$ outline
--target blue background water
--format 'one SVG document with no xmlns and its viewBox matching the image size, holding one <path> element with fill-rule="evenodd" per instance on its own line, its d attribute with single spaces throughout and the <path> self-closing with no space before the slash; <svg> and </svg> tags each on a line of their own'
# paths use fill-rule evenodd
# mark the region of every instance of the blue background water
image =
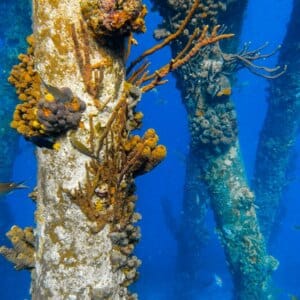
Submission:
<svg viewBox="0 0 300 300">
<path fill-rule="evenodd" d="M 136 249 L 137 256 L 144 262 L 140 268 L 141 278 L 133 287 L 139 294 L 141 300 L 163 300 L 172 299 L 173 292 L 177 283 L 175 279 L 176 251 L 176 242 L 167 227 L 160 200 L 166 197 L 171 201 L 173 212 L 179 219 L 183 194 L 185 163 L 185 156 L 188 150 L 188 134 L 186 113 L 175 85 L 175 80 L 170 75 L 168 84 L 144 95 L 143 99 L 138 108 L 145 114 L 142 131 L 150 127 L 155 128 L 160 137 L 160 142 L 168 147 L 168 158 L 152 172 L 137 179 L 137 189 L 138 199 L 137 210 L 142 213 L 143 218 L 139 225 L 142 229 L 142 238 Z M 300 225 L 300 204 L 297 198 L 299 191 L 299 157 L 295 154 L 295 177 L 288 184 L 282 200 L 282 219 L 279 220 L 278 232 L 271 249 L 275 257 L 279 259 L 280 266 L 275 275 L 278 299 L 289 299 L 288 294 L 300 295 L 300 260 L 298 254 L 300 250 L 300 232 L 294 229 L 294 225 Z M 233 97 L 238 112 L 240 140 L 248 176 L 251 181 L 255 157 L 256 144 L 266 109 L 266 93 L 267 81 L 251 74 L 246 69 L 238 74 L 238 81 L 233 91 Z M 250 0 L 244 22 L 244 27 L 241 39 L 242 43 L 251 40 L 254 48 L 261 45 L 266 41 L 270 42 L 270 50 L 280 44 L 284 35 L 291 8 L 291 0 Z M 231 299 L 231 282 L 226 266 L 222 249 L 214 232 L 214 224 L 211 220 L 211 234 L 199 273 L 203 278 L 204 286 L 201 290 L 201 281 L 195 289 L 196 299 Z M 27 191 L 20 190 L 9 195 L 0 205 L 1 213 L 0 244 L 7 243 L 4 234 L 13 223 L 22 227 L 33 225 L 33 215 L 34 205 L 27 197 Z M 26 271 L 17 272 L 0 256 L 0 300 L 29 298 L 28 292 L 30 279 Z M 34 188 L 36 165 L 33 146 L 20 138 L 19 152 L 15 159 L 12 179 L 16 181 L 25 179 L 27 185 Z M 156 43 L 151 34 L 161 20 L 158 14 L 149 11 L 147 18 L 147 34 L 137 37 L 139 44 L 131 53 L 132 58 Z M 155 69 L 170 59 L 170 49 L 165 49 L 151 59 L 151 69 Z M 221 288 L 214 284 L 214 273 L 224 280 Z M 268 63 L 276 64 L 276 57 L 272 57 Z M 151 8 L 151 4 L 146 2 L 147 6 Z"/>
</svg>

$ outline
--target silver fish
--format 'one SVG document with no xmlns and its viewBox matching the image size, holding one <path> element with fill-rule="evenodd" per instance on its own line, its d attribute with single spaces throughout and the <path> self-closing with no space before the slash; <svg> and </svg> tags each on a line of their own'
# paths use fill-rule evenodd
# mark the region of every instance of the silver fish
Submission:
<svg viewBox="0 0 300 300">
<path fill-rule="evenodd" d="M 21 189 L 28 188 L 27 186 L 23 184 L 24 181 L 16 183 L 14 182 L 1 183 L 0 181 L 0 195 L 4 195 L 7 194 L 16 189 Z"/>
</svg>

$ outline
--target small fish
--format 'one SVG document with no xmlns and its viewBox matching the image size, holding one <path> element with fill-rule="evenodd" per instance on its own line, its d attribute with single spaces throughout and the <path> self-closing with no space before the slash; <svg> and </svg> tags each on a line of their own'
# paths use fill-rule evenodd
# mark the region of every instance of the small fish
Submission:
<svg viewBox="0 0 300 300">
<path fill-rule="evenodd" d="M 156 104 L 160 105 L 164 105 L 168 103 L 168 101 L 160 96 L 159 92 L 157 88 L 154 88 L 150 91 L 154 94 L 155 102 Z"/>
<path fill-rule="evenodd" d="M 50 138 L 45 137 L 41 137 L 37 136 L 35 137 L 31 137 L 29 138 L 25 137 L 25 140 L 29 141 L 36 145 L 36 146 L 45 148 L 49 149 L 53 149 L 54 144 L 55 144 L 54 140 L 49 137 Z"/>
<path fill-rule="evenodd" d="M 158 94 L 158 89 L 157 88 L 153 88 L 151 91 L 152 93 L 157 94 Z"/>
<path fill-rule="evenodd" d="M 249 81 L 244 81 L 242 82 L 238 82 L 235 86 L 235 90 L 236 88 L 238 92 L 240 92 L 245 88 L 249 87 L 250 84 Z"/>
<path fill-rule="evenodd" d="M 214 280 L 216 285 L 221 288 L 222 286 L 223 288 L 223 281 L 221 277 L 216 274 L 214 274 Z"/>
<path fill-rule="evenodd" d="M 287 295 L 289 296 L 290 300 L 299 300 L 298 296 L 296 296 L 291 294 Z"/>
<path fill-rule="evenodd" d="M 13 182 L 1 183 L 0 184 L 0 195 L 4 195 L 7 194 L 16 189 L 21 189 L 28 188 L 27 186 L 23 184 L 24 181 L 16 183 Z"/>
<path fill-rule="evenodd" d="M 169 102 L 164 98 L 160 97 L 157 97 L 155 101 L 155 104 L 160 105 L 165 105 Z"/>
<path fill-rule="evenodd" d="M 296 230 L 300 230 L 300 225 L 295 225 L 292 227 Z"/>
<path fill-rule="evenodd" d="M 66 87 L 58 88 L 45 83 L 43 80 L 43 83 L 47 89 L 55 98 L 56 99 L 61 99 L 59 100 L 63 102 L 67 102 L 69 101 L 73 98 L 73 94 L 71 90 L 70 89 Z"/>
</svg>

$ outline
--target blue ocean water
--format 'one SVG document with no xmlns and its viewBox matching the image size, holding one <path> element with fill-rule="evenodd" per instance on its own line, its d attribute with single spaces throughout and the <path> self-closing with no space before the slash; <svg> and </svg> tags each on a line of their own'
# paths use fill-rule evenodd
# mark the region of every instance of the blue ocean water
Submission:
<svg viewBox="0 0 300 300">
<path fill-rule="evenodd" d="M 143 217 L 139 224 L 142 230 L 142 238 L 136 248 L 136 254 L 142 261 L 139 280 L 132 288 L 142 300 L 163 300 L 174 299 L 174 291 L 179 283 L 176 276 L 177 244 L 167 225 L 162 207 L 162 200 L 166 198 L 171 202 L 172 214 L 179 219 L 182 207 L 184 177 L 185 173 L 185 157 L 188 151 L 189 136 L 187 125 L 187 116 L 173 77 L 169 76 L 168 83 L 144 95 L 138 107 L 144 114 L 143 130 L 154 127 L 159 135 L 161 143 L 168 147 L 168 155 L 164 162 L 151 172 L 136 179 L 138 199 L 137 208 Z M 288 182 L 282 200 L 282 216 L 279 222 L 278 230 L 272 245 L 271 252 L 281 263 L 274 275 L 278 299 L 290 299 L 290 295 L 300 296 L 300 258 L 300 231 L 295 229 L 300 223 L 300 204 L 298 199 L 300 178 L 299 165 L 299 156 L 295 154 L 295 178 Z M 266 110 L 267 81 L 250 73 L 245 69 L 238 73 L 238 79 L 232 95 L 236 106 L 239 124 L 239 136 L 246 169 L 250 182 L 253 175 L 253 168 L 258 137 Z M 292 0 L 250 0 L 244 22 L 241 42 L 251 41 L 254 49 L 269 40 L 271 50 L 282 42 L 291 10 Z M 210 211 L 210 238 L 199 260 L 201 260 L 197 283 L 187 294 L 187 299 L 226 300 L 232 298 L 232 283 L 226 264 L 222 248 L 215 232 L 215 225 Z M 7 244 L 5 233 L 12 224 L 17 224 L 22 227 L 33 225 L 34 204 L 27 197 L 27 191 L 20 190 L 7 196 L 0 204 L 0 243 Z M 0 299 L 6 300 L 13 299 L 19 300 L 29 298 L 30 275 L 25 271 L 17 272 L 0 256 L 0 273 L 2 279 L 0 285 Z M 14 166 L 11 180 L 18 181 L 25 179 L 27 185 L 33 188 L 35 184 L 36 163 L 34 156 L 34 147 L 22 139 L 18 139 L 18 154 L 13 156 Z M 131 57 L 135 57 L 144 50 L 155 44 L 152 33 L 161 20 L 158 14 L 149 10 L 149 14 L 146 18 L 147 33 L 136 37 L 140 45 L 132 50 Z M 167 48 L 151 58 L 151 67 L 154 71 L 159 66 L 167 62 L 171 58 L 170 50 Z M 267 63 L 276 64 L 277 56 L 273 56 Z M 0 39 L 0 47 L 8 47 Z M 146 2 L 147 6 L 151 8 L 151 2 Z M 296 148 L 299 150 L 299 141 Z"/>
</svg>

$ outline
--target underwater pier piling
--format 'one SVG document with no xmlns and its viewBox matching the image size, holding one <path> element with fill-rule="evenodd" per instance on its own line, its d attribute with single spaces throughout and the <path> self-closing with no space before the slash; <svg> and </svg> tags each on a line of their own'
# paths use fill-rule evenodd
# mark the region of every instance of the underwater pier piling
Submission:
<svg viewBox="0 0 300 300">
<path fill-rule="evenodd" d="M 300 10 L 300 2 L 295 0 L 293 3 L 293 8 L 286 34 L 279 52 L 278 65 L 287 65 L 287 70 L 284 75 L 269 82 L 268 108 L 261 132 L 257 150 L 255 170 L 253 186 L 256 196 L 256 203 L 259 208 L 257 212 L 261 230 L 265 237 L 267 242 L 271 242 L 270 239 L 277 223 L 280 212 L 281 199 L 288 180 L 288 168 L 293 169 L 291 158 L 299 131 L 300 103 L 300 63 L 298 46 L 300 41 L 299 31 L 300 22 L 299 18 Z"/>
<path fill-rule="evenodd" d="M 110 236 L 111 232 L 108 223 L 103 224 L 103 229 L 99 230 L 95 221 L 88 217 L 84 210 L 72 197 L 81 187 L 83 191 L 82 197 L 90 198 L 85 201 L 98 201 L 85 190 L 88 176 L 94 177 L 90 170 L 93 159 L 74 148 L 71 142 L 70 134 L 57 140 L 60 146 L 59 151 L 37 148 L 38 170 L 37 207 L 36 216 L 37 225 L 36 232 L 37 243 L 35 259 L 35 266 L 32 276 L 32 299 L 104 299 L 108 297 L 115 299 L 124 299 L 128 296 L 126 285 L 122 286 L 126 278 L 122 268 L 114 267 L 111 258 L 113 251 L 113 244 Z M 121 52 L 119 55 L 97 44 L 90 34 L 83 28 L 80 2 L 76 0 L 64 0 L 62 1 L 33 1 L 34 35 L 36 48 L 34 52 L 36 69 L 45 83 L 58 88 L 68 87 L 76 97 L 85 102 L 86 109 L 81 118 L 82 126 L 73 133 L 73 139 L 88 147 L 89 143 L 97 143 L 89 140 L 92 127 L 97 123 L 106 124 L 120 97 L 124 86 L 124 65 Z M 101 96 L 107 100 L 110 96 L 111 100 L 107 105 L 106 111 L 100 114 L 95 104 L 99 99 L 100 94 L 94 97 L 89 94 L 86 84 L 91 84 L 101 70 L 102 74 L 93 85 L 101 85 Z M 89 74 L 88 64 L 101 64 L 93 73 Z M 78 50 L 72 35 L 73 27 L 80 43 Z M 122 261 L 126 264 L 127 258 L 120 251 L 116 251 Z M 82 51 L 82 61 L 77 62 L 76 51 Z M 107 197 L 109 192 L 107 186 L 103 186 L 103 198 Z M 85 64 L 85 75 L 80 69 Z M 94 202 L 96 211 L 97 202 Z M 135 277 L 134 271 L 131 278 Z"/>
<path fill-rule="evenodd" d="M 224 53 L 218 44 L 211 45 L 203 50 L 195 57 L 175 73 L 178 87 L 181 92 L 184 104 L 188 113 L 189 128 L 191 136 L 189 160 L 193 161 L 187 163 L 186 187 L 192 186 L 191 191 L 183 201 L 185 210 L 183 222 L 190 217 L 189 223 L 196 225 L 190 238 L 197 237 L 200 247 L 202 242 L 197 232 L 203 232 L 205 213 L 205 205 L 210 202 L 215 218 L 217 231 L 221 240 L 234 284 L 234 299 L 248 300 L 259 299 L 273 299 L 271 275 L 279 263 L 271 256 L 267 252 L 264 238 L 259 229 L 254 202 L 255 197 L 248 185 L 241 156 L 237 133 L 237 122 L 235 108 L 230 98 L 232 90 L 232 78 L 240 62 L 236 59 L 238 55 L 230 54 L 236 52 L 237 42 L 229 39 L 222 43 L 230 53 Z M 171 43 L 172 52 L 176 53 L 180 44 L 186 39 L 193 34 L 195 28 L 207 25 L 213 26 L 221 22 L 228 26 L 229 31 L 239 34 L 241 30 L 242 18 L 247 1 L 233 1 L 229 4 L 225 1 L 201 1 L 186 32 L 186 36 Z M 164 32 L 171 32 L 180 25 L 180 18 L 192 5 L 194 1 L 188 1 L 184 3 L 167 1 L 153 1 L 156 7 L 164 19 L 158 31 L 157 37 L 161 37 Z M 196 255 L 189 256 L 184 253 L 194 250 L 187 248 L 196 243 L 185 243 L 186 235 L 183 231 L 181 240 L 178 235 L 178 245 L 182 242 L 186 247 L 180 245 L 178 260 L 182 257 L 194 259 Z M 203 199 L 199 198 L 200 194 L 195 186 L 195 178 L 198 178 L 199 189 L 203 189 L 201 195 L 208 195 Z M 232 12 L 239 17 L 232 21 Z M 184 295 L 185 291 L 181 289 L 178 293 Z M 199 214 L 197 217 L 194 207 Z M 193 192 L 195 197 L 190 197 Z M 184 289 L 184 284 L 179 288 Z"/>
<path fill-rule="evenodd" d="M 224 249 L 228 266 L 233 278 L 234 286 L 234 299 L 246 300 L 249 299 L 273 299 L 272 292 L 272 281 L 271 277 L 273 272 L 278 266 L 278 261 L 266 253 L 267 252 L 264 238 L 259 229 L 254 202 L 256 198 L 248 186 L 240 155 L 238 141 L 223 154 L 207 162 L 205 167 L 207 172 L 205 181 L 207 185 L 211 205 L 215 218 L 217 231 Z"/>
</svg>

